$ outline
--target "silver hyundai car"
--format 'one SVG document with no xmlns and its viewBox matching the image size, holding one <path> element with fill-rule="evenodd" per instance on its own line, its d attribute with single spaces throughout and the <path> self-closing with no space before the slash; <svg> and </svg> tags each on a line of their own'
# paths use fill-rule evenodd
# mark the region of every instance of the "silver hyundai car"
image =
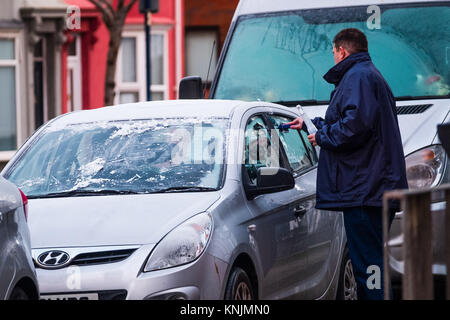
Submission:
<svg viewBox="0 0 450 320">
<path fill-rule="evenodd" d="M 36 266 L 42 299 L 297 299 L 356 299 L 356 285 L 347 251 L 342 213 L 315 209 L 317 155 L 303 131 L 285 130 L 281 125 L 298 116 L 295 110 L 272 103 L 214 100 L 176 100 L 122 105 L 72 113 L 58 117 L 41 128 L 25 143 L 1 173 L 21 188 L 28 196 L 30 209 L 33 213 L 29 218 L 34 262 Z"/>
<path fill-rule="evenodd" d="M 33 264 L 31 253 L 30 235 L 27 224 L 27 198 L 17 187 L 0 176 L 0 299 L 23 300 L 38 299 L 39 295 L 38 285 L 35 268 Z"/>
</svg>

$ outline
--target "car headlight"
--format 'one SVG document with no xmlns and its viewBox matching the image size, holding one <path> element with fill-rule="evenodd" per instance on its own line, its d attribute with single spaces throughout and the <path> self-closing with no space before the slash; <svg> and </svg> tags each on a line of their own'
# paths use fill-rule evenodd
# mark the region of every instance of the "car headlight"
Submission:
<svg viewBox="0 0 450 320">
<path fill-rule="evenodd" d="M 440 181 L 443 174 L 446 163 L 446 154 L 441 145 L 434 145 L 419 150 L 409 155 L 405 158 L 406 164 L 406 171 L 409 188 L 413 189 L 436 186 Z"/>
<path fill-rule="evenodd" d="M 203 252 L 209 240 L 212 230 L 212 218 L 210 213 L 206 212 L 197 215 L 189 219 L 178 226 L 166 235 L 156 246 L 153 250 L 144 268 L 144 272 L 164 269 L 185 264 L 196 260 Z"/>
</svg>

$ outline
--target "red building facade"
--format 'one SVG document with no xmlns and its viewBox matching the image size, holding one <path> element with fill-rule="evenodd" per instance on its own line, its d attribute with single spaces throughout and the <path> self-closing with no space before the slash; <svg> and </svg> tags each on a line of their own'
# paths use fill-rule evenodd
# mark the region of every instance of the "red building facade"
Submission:
<svg viewBox="0 0 450 320">
<path fill-rule="evenodd" d="M 63 44 L 62 55 L 62 113 L 83 109 L 103 107 L 106 64 L 109 38 L 109 33 L 101 18 L 100 12 L 88 0 L 64 0 L 68 5 L 79 7 L 81 12 L 80 28 L 66 30 L 67 41 Z M 173 99 L 177 98 L 177 86 L 184 73 L 184 31 L 183 0 L 165 0 L 160 2 L 159 12 L 151 16 L 151 43 L 152 61 L 151 65 L 152 79 L 151 91 L 153 100 Z M 137 1 L 128 14 L 122 36 L 122 42 L 117 62 L 115 99 L 114 104 L 142 101 L 146 101 L 145 29 L 144 24 L 144 15 L 139 12 L 139 5 Z"/>
</svg>

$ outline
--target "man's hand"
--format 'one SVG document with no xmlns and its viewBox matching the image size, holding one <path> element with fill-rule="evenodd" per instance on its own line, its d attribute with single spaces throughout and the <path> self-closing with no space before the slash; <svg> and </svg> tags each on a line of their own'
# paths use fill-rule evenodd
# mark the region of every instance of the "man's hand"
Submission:
<svg viewBox="0 0 450 320">
<path fill-rule="evenodd" d="M 314 147 L 317 146 L 316 137 L 316 133 L 310 135 L 308 135 L 308 139 L 309 141 Z"/>
<path fill-rule="evenodd" d="M 291 125 L 290 129 L 296 129 L 301 130 L 301 129 L 303 125 L 303 119 L 300 117 L 297 118 L 290 122 L 289 122 L 285 124 Z"/>
</svg>

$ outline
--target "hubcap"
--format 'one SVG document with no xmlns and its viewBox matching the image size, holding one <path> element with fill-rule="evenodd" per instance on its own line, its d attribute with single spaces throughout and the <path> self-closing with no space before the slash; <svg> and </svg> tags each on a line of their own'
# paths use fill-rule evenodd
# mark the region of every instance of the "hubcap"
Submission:
<svg viewBox="0 0 450 320">
<path fill-rule="evenodd" d="M 234 301 L 235 300 L 252 300 L 252 297 L 250 289 L 246 283 L 244 282 L 240 282 L 236 290 L 235 297 Z"/>
<path fill-rule="evenodd" d="M 350 260 L 347 260 L 345 267 L 344 274 L 344 299 L 347 300 L 357 300 L 357 286 L 353 271 L 352 265 Z"/>
</svg>

